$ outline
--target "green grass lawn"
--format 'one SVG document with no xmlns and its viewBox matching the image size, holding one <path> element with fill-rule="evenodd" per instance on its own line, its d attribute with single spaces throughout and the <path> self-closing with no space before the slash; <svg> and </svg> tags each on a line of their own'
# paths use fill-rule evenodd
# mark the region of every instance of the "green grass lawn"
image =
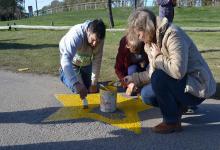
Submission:
<svg viewBox="0 0 220 150">
<path fill-rule="evenodd" d="M 63 26 L 65 25 L 70 26 L 84 21 L 88 19 L 98 18 L 102 18 L 107 25 L 108 27 L 109 23 L 108 17 L 108 13 L 107 9 L 100 9 L 98 10 L 74 11 L 70 12 L 59 13 L 45 16 L 34 17 L 26 19 L 11 21 L 0 21 L 0 25 L 4 26 L 8 23 L 12 24 L 15 22 L 16 24 L 35 25 L 51 25 L 52 20 L 56 26 Z M 174 23 L 180 26 L 191 27 L 191 26 L 196 27 L 219 27 L 220 25 L 220 7 L 200 7 L 194 8 L 196 7 L 180 8 L 176 7 L 175 12 Z M 114 8 L 113 11 L 113 15 L 116 29 L 117 28 L 122 28 L 126 27 L 127 21 L 127 19 L 132 10 L 131 8 Z M 155 14 L 158 14 L 158 7 L 152 7 L 148 9 L 154 10 Z"/>
<path fill-rule="evenodd" d="M 12 70 L 16 72 L 18 68 L 29 68 L 28 72 L 40 74 L 45 74 L 58 75 L 59 61 L 59 54 L 58 45 L 60 38 L 68 31 L 54 31 L 46 30 L 48 31 L 38 30 L 20 30 L 16 31 L 0 31 L 0 69 Z M 220 32 L 187 32 L 194 41 L 200 50 L 203 56 L 208 63 L 218 83 L 218 91 L 217 94 L 220 99 L 220 43 Z M 176 8 L 176 13 L 174 21 L 177 25 L 190 27 L 191 26 L 204 27 L 202 26 L 211 27 L 213 26 L 220 27 L 220 8 L 213 8 L 205 7 L 203 8 Z M 26 19 L 17 21 L 17 24 L 30 24 L 34 25 L 38 24 L 43 25 L 50 25 L 51 20 L 55 20 L 55 25 L 72 25 L 83 21 L 90 18 L 98 17 L 102 17 L 105 22 L 108 23 L 107 14 L 105 9 L 93 11 L 92 10 L 86 11 L 81 11 L 76 14 L 73 12 L 68 12 L 54 15 L 39 17 L 34 17 L 30 19 Z M 101 71 L 101 81 L 116 80 L 116 76 L 114 72 L 114 64 L 119 42 L 124 33 L 122 32 L 112 32 L 114 33 L 107 32 L 102 66 Z M 132 9 L 114 9 L 113 12 L 115 16 L 115 23 L 117 28 L 122 28 L 126 27 L 128 16 Z M 6 24 L 6 22 L 0 22 L 0 26 Z M 157 13 L 157 8 L 152 9 Z"/>
<path fill-rule="evenodd" d="M 48 25 L 50 26 L 52 21 L 53 21 L 55 26 L 71 26 L 79 23 L 89 19 L 100 18 L 102 18 L 104 22 L 105 22 L 108 27 L 109 23 L 107 11 L 107 9 L 97 9 L 99 10 L 94 10 L 78 11 L 66 12 L 60 13 L 44 16 L 38 16 L 26 19 L 11 21 L 4 21 L 0 22 L 0 25 L 7 25 L 7 23 L 13 24 L 15 22 L 16 24 L 35 25 Z M 120 28 L 121 27 L 125 27 L 125 26 L 127 22 L 128 15 L 129 15 L 131 11 L 130 7 L 129 9 L 113 9 L 115 26 Z"/>
<path fill-rule="evenodd" d="M 48 74 L 47 73 L 56 75 L 58 73 L 57 70 L 59 66 L 59 54 L 58 45 L 59 41 L 66 31 L 50 31 L 22 30 L 17 31 L 1 31 L 0 42 L 0 67 L 6 69 L 15 71 L 19 68 L 30 68 L 29 72 L 33 72 L 41 74 Z M 220 58 L 220 43 L 217 41 L 220 41 L 220 32 L 214 33 L 195 33 L 191 32 L 187 34 L 189 34 L 193 39 L 198 46 L 202 53 L 209 63 L 211 67 L 216 73 L 216 78 L 220 81 L 220 73 L 219 71 L 220 61 L 218 58 Z M 104 80 L 116 79 L 114 74 L 109 75 L 109 72 L 114 72 L 114 64 L 118 46 L 120 39 L 124 34 L 123 32 L 112 32 L 114 33 L 107 32 L 105 44 L 105 49 L 102 68 L 102 74 L 101 79 Z"/>
</svg>

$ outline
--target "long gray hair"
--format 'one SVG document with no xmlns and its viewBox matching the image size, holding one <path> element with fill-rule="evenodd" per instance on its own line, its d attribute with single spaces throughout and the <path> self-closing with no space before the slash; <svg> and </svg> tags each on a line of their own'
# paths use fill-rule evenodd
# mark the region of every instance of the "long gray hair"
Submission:
<svg viewBox="0 0 220 150">
<path fill-rule="evenodd" d="M 134 28 L 135 29 L 139 31 L 144 31 L 149 37 L 149 43 L 154 42 L 155 42 L 156 28 L 156 18 L 155 14 L 151 11 L 145 8 L 139 8 L 136 10 L 129 16 L 128 21 L 128 31 L 130 32 L 134 32 Z"/>
</svg>

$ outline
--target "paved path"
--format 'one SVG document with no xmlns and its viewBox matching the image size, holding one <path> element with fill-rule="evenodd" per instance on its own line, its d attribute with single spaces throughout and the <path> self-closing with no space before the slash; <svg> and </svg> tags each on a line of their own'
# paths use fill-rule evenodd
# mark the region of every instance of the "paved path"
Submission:
<svg viewBox="0 0 220 150">
<path fill-rule="evenodd" d="M 68 150 L 73 149 L 86 150 L 108 149 L 113 150 L 117 149 L 124 150 L 134 149 L 159 150 L 220 150 L 220 101 L 211 99 L 207 100 L 200 106 L 197 115 L 187 115 L 183 116 L 183 121 L 184 131 L 179 133 L 175 133 L 167 135 L 156 134 L 151 132 L 150 128 L 161 121 L 160 111 L 156 108 L 148 109 L 138 114 L 141 120 L 142 131 L 140 135 L 130 131 L 111 125 L 98 120 L 88 119 L 76 119 L 52 122 L 46 123 L 42 121 L 59 110 L 63 105 L 55 98 L 54 94 L 66 94 L 71 93 L 59 82 L 58 78 L 45 75 L 19 74 L 0 70 L 0 150 L 5 149 L 10 149 L 15 150 L 19 149 L 26 150 L 26 149 L 35 150 L 42 149 L 47 150 L 54 149 L 52 150 L 64 149 Z"/>
</svg>

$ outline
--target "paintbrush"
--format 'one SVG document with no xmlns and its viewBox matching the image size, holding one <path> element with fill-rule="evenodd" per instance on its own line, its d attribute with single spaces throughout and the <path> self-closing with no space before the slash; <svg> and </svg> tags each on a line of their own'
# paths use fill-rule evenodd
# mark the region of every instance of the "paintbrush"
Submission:
<svg viewBox="0 0 220 150">
<path fill-rule="evenodd" d="M 82 101 L 83 101 L 83 109 L 88 109 L 88 101 L 85 97 Z"/>
</svg>

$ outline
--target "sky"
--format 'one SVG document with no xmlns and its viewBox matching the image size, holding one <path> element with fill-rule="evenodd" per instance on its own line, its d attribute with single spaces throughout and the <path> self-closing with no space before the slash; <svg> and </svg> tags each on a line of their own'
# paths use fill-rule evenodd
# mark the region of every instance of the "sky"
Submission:
<svg viewBox="0 0 220 150">
<path fill-rule="evenodd" d="M 36 9 L 36 0 L 25 0 L 25 8 L 27 13 L 28 11 L 28 6 L 32 6 L 33 7 L 33 11 L 37 10 Z M 38 8 L 39 9 L 43 8 L 45 6 L 50 5 L 53 0 L 37 0 Z M 62 0 L 58 0 L 60 1 Z"/>
</svg>

